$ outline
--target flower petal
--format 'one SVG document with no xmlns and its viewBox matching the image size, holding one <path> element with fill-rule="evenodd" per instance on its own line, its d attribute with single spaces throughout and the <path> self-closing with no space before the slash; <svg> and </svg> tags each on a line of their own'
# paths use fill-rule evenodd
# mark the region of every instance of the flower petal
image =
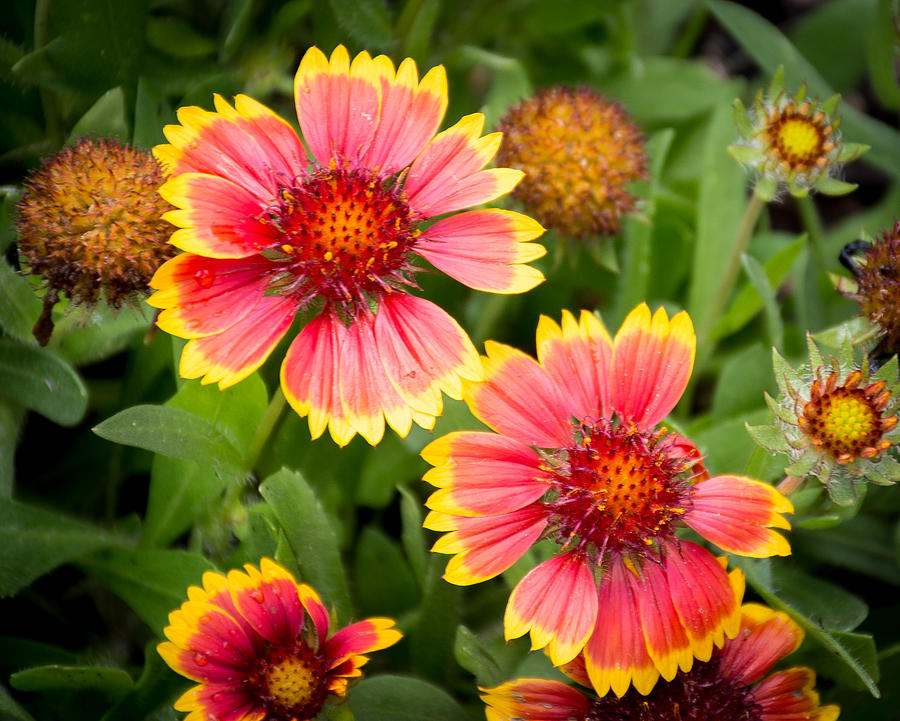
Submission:
<svg viewBox="0 0 900 721">
<path fill-rule="evenodd" d="M 343 324 L 333 313 L 325 312 L 308 323 L 294 340 L 288 350 L 281 368 L 281 383 L 286 398 L 292 407 L 301 417 L 307 416 L 312 439 L 318 438 L 328 426 L 332 437 L 338 445 L 345 446 L 357 433 L 348 423 L 341 403 L 338 376 L 342 345 L 347 332 Z"/>
<path fill-rule="evenodd" d="M 693 487 L 690 508 L 683 521 L 708 540 L 728 552 L 758 558 L 776 555 L 786 556 L 790 554 L 790 545 L 782 535 L 770 529 L 770 527 L 789 529 L 790 525 L 780 513 L 793 512 L 792 504 L 778 491 L 770 485 L 746 477 L 727 475 L 712 478 Z"/>
<path fill-rule="evenodd" d="M 190 689 L 174 702 L 174 708 L 178 711 L 193 711 L 183 721 L 202 721 L 213 718 L 219 721 L 263 721 L 267 716 L 267 710 L 241 685 L 216 684 L 197 686 Z"/>
<path fill-rule="evenodd" d="M 546 527 L 548 520 L 547 511 L 537 503 L 507 514 L 482 518 L 459 517 L 433 511 L 429 513 L 423 525 L 432 530 L 451 531 L 440 538 L 432 547 L 433 552 L 455 554 L 448 563 L 443 578 L 449 582 L 458 585 L 469 585 L 489 579 L 507 570 L 536 542 Z"/>
<path fill-rule="evenodd" d="M 201 384 L 218 383 L 220 389 L 224 389 L 244 379 L 260 367 L 291 325 L 296 307 L 296 302 L 288 296 L 260 296 L 250 310 L 238 322 L 216 335 L 189 340 L 183 351 L 179 368 L 180 375 L 185 378 L 197 378 L 202 376 Z"/>
<path fill-rule="evenodd" d="M 231 570 L 227 576 L 233 603 L 246 622 L 272 644 L 280 645 L 291 643 L 300 633 L 304 620 L 304 608 L 297 592 L 297 583 L 288 571 L 266 559 L 261 571 L 248 563 L 244 567 L 246 572 Z"/>
<path fill-rule="evenodd" d="M 815 674 L 810 668 L 791 668 L 772 674 L 751 690 L 752 697 L 760 709 L 760 718 L 769 721 L 792 721 L 797 718 L 806 721 L 835 721 L 839 718 L 840 707 L 832 704 L 820 707 L 818 693 L 814 690 Z"/>
<path fill-rule="evenodd" d="M 546 652 L 555 666 L 569 662 L 581 651 L 592 632 L 597 619 L 598 605 L 597 591 L 591 569 L 581 554 L 575 551 L 557 555 L 534 568 L 516 585 L 510 597 L 504 618 L 505 638 L 509 640 L 531 632 L 532 650 L 546 647 Z"/>
<path fill-rule="evenodd" d="M 512 190 L 524 175 L 521 171 L 505 168 L 480 171 L 494 156 L 499 148 L 501 133 L 494 133 L 481 137 L 485 117 L 479 113 L 465 116 L 453 126 L 435 136 L 415 160 L 407 173 L 404 186 L 410 207 L 425 216 L 432 217 L 488 202 Z"/>
<path fill-rule="evenodd" d="M 380 299 L 374 323 L 375 342 L 387 377 L 404 402 L 420 413 L 437 416 L 442 412 L 441 390 L 458 400 L 462 393 L 462 379 L 477 380 L 481 379 L 481 367 L 477 352 L 465 332 L 451 316 L 432 302 L 405 294 L 387 294 Z"/>
<path fill-rule="evenodd" d="M 745 604 L 742 608 L 741 630 L 735 638 L 726 642 L 721 656 L 720 667 L 723 673 L 740 684 L 749 686 L 762 678 L 773 665 L 799 648 L 804 636 L 803 630 L 783 612 L 777 611 L 758 604 Z"/>
<path fill-rule="evenodd" d="M 374 617 L 353 624 L 340 630 L 325 643 L 324 653 L 330 660 L 329 668 L 336 668 L 351 656 L 370 652 L 386 648 L 396 643 L 402 638 L 403 634 L 395 628 L 395 620 L 388 618 Z"/>
<path fill-rule="evenodd" d="M 481 699 L 485 702 L 488 721 L 517 721 L 525 719 L 529 721 L 568 721 L 572 719 L 585 719 L 591 703 L 584 695 L 566 684 L 558 681 L 528 678 L 511 681 L 491 689 L 482 689 Z"/>
<path fill-rule="evenodd" d="M 216 113 L 193 106 L 181 108 L 176 112 L 180 125 L 166 125 L 164 132 L 170 144 L 156 146 L 153 150 L 155 156 L 173 176 L 185 173 L 205 173 L 228 179 L 265 203 L 276 197 L 279 185 L 305 173 L 306 153 L 296 134 L 289 124 L 268 108 L 245 96 L 238 96 L 235 111 L 221 96 L 215 95 Z"/>
<path fill-rule="evenodd" d="M 305 611 L 312 621 L 320 644 L 327 638 L 330 620 L 328 611 L 323 604 L 317 592 L 311 587 L 305 584 L 299 584 L 297 587 L 297 595 Z"/>
<path fill-rule="evenodd" d="M 394 173 L 408 166 L 436 132 L 445 113 L 448 101 L 446 73 L 442 65 L 434 67 L 419 82 L 415 61 L 406 57 L 395 74 L 393 64 L 387 56 L 379 55 L 373 61 L 381 83 L 381 102 L 380 115 L 374 138 L 360 163 L 386 174 Z"/>
<path fill-rule="evenodd" d="M 169 211 L 162 217 L 179 228 L 171 235 L 170 242 L 182 250 L 214 258 L 246 258 L 278 243 L 279 233 L 273 226 L 264 224 L 256 219 L 263 211 L 263 204 L 244 188 L 229 180 L 218 176 L 199 173 L 183 173 L 169 178 L 159 189 L 160 196 L 179 209 Z"/>
<path fill-rule="evenodd" d="M 381 80 L 370 55 L 364 51 L 358 54 L 351 63 L 346 48 L 338 44 L 329 60 L 317 47 L 311 47 L 302 59 L 294 79 L 294 96 L 299 121 L 303 136 L 312 154 L 322 167 L 328 167 L 332 160 L 349 163 L 352 167 L 358 167 L 373 139 L 379 116 Z"/>
<path fill-rule="evenodd" d="M 485 344 L 487 356 L 483 356 L 484 382 L 466 384 L 463 395 L 471 411 L 482 421 L 496 431 L 531 446 L 550 448 L 566 447 L 572 443 L 572 431 L 569 421 L 569 407 L 561 391 L 540 365 L 532 358 L 513 347 L 487 340 Z"/>
<path fill-rule="evenodd" d="M 423 237 L 416 242 L 415 251 L 438 269 L 462 283 L 477 290 L 499 293 L 521 293 L 529 290 L 545 280 L 543 274 L 526 263 L 545 255 L 543 246 L 528 242 L 540 236 L 544 231 L 540 224 L 525 215 L 502 209 L 487 209 L 460 213 L 440 220 L 425 231 Z"/>
<path fill-rule="evenodd" d="M 669 320 L 664 308 L 658 309 L 651 319 L 650 310 L 643 302 L 628 315 L 614 338 L 610 374 L 610 404 L 613 410 L 645 429 L 656 425 L 673 409 L 681 397 L 689 380 L 694 360 L 696 341 L 690 317 L 682 311 Z"/>
</svg>

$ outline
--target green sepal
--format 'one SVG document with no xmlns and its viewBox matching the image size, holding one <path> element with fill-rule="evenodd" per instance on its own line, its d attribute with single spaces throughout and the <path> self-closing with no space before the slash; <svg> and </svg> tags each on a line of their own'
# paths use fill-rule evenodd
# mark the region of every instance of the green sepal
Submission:
<svg viewBox="0 0 900 721">
<path fill-rule="evenodd" d="M 848 194 L 857 189 L 858 184 L 850 183 L 826 176 L 815 182 L 813 187 L 818 191 L 826 195 L 833 196 L 839 196 Z"/>
<path fill-rule="evenodd" d="M 856 364 L 855 360 L 854 347 L 850 339 L 846 339 L 841 345 L 839 349 L 838 360 L 842 373 L 847 374 Z"/>
<path fill-rule="evenodd" d="M 773 99 L 785 90 L 785 74 L 783 65 L 780 65 L 773 76 L 769 87 L 768 94 L 769 98 Z"/>
<path fill-rule="evenodd" d="M 855 279 L 829 272 L 828 271 L 827 275 L 835 291 L 844 296 L 851 296 L 858 294 L 858 283 Z"/>
<path fill-rule="evenodd" d="M 805 80 L 800 86 L 797 92 L 794 97 L 794 101 L 798 103 L 802 103 L 806 99 L 807 93 L 807 85 Z"/>
<path fill-rule="evenodd" d="M 744 424 L 747 431 L 756 443 L 763 448 L 774 453 L 788 453 L 790 448 L 782 432 L 777 426 L 771 425 L 764 425 L 752 426 L 746 423 Z"/>
<path fill-rule="evenodd" d="M 747 110 L 740 99 L 736 98 L 733 103 L 733 113 L 734 123 L 741 137 L 748 138 L 752 136 L 753 132 L 753 128 L 749 119 Z"/>
<path fill-rule="evenodd" d="M 794 463 L 785 468 L 785 473 L 789 475 L 802 478 L 807 476 L 821 457 L 821 453 L 811 445 Z"/>
<path fill-rule="evenodd" d="M 773 398 L 766 392 L 764 392 L 764 397 L 767 405 L 770 410 L 776 417 L 785 422 L 794 425 L 796 424 L 796 414 L 781 404 Z"/>
<path fill-rule="evenodd" d="M 869 150 L 870 150 L 871 146 L 860 143 L 843 143 L 837 156 L 837 160 L 843 163 L 853 161 Z"/>
<path fill-rule="evenodd" d="M 883 486 L 889 486 L 894 485 L 895 481 L 888 479 L 881 471 L 879 467 L 880 464 L 876 465 L 869 462 L 865 470 L 865 478 L 874 485 Z"/>
<path fill-rule="evenodd" d="M 809 186 L 798 184 L 792 180 L 789 180 L 787 184 L 787 188 L 791 195 L 797 198 L 806 198 L 809 194 Z"/>
<path fill-rule="evenodd" d="M 833 475 L 825 484 L 830 497 L 835 504 L 846 507 L 853 505 L 857 498 L 856 483 L 852 478 L 842 474 Z"/>
<path fill-rule="evenodd" d="M 814 336 L 818 343 L 833 348 L 839 348 L 847 341 L 855 345 L 859 345 L 872 339 L 880 333 L 880 326 L 874 324 L 865 317 L 857 316 L 839 324 L 815 333 Z"/>
<path fill-rule="evenodd" d="M 767 203 L 773 200 L 777 192 L 778 184 L 775 179 L 767 176 L 761 176 L 757 181 L 754 188 L 754 194 L 763 201 Z"/>
<path fill-rule="evenodd" d="M 798 373 L 783 359 L 775 348 L 773 348 L 773 368 L 776 382 L 783 397 L 792 397 L 793 385 L 801 383 L 801 379 Z"/>
<path fill-rule="evenodd" d="M 900 464 L 893 458 L 887 455 L 883 455 L 879 461 L 869 467 L 875 469 L 882 478 L 889 484 L 893 484 L 900 480 Z"/>
<path fill-rule="evenodd" d="M 733 159 L 742 165 L 749 166 L 753 166 L 763 158 L 763 153 L 757 148 L 740 144 L 732 144 L 727 147 L 727 151 Z"/>
<path fill-rule="evenodd" d="M 836 110 L 841 97 L 840 94 L 835 94 L 822 103 L 821 109 L 830 119 Z"/>
<path fill-rule="evenodd" d="M 806 340 L 807 338 L 807 345 L 810 362 L 810 370 L 815 369 L 824 365 L 824 360 L 818 347 L 814 341 L 811 334 L 807 333 Z"/>
<path fill-rule="evenodd" d="M 870 380 L 873 382 L 883 380 L 887 383 L 889 387 L 893 387 L 898 381 L 898 368 L 900 368 L 896 354 L 892 358 L 880 367 L 878 372 L 874 374 Z"/>
</svg>

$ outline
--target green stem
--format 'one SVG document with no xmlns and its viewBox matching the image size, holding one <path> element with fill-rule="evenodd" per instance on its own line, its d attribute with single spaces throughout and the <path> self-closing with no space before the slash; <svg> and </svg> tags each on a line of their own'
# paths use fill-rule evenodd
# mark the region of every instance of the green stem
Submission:
<svg viewBox="0 0 900 721">
<path fill-rule="evenodd" d="M 704 1 L 696 8 L 671 52 L 671 55 L 676 58 L 685 58 L 689 56 L 706 24 L 710 10 Z"/>
<path fill-rule="evenodd" d="M 253 471 L 261 455 L 279 422 L 286 405 L 286 399 L 280 386 L 275 391 L 264 413 L 257 430 L 249 446 L 245 459 L 246 469 Z"/>
<path fill-rule="evenodd" d="M 797 198 L 798 210 L 805 230 L 808 236 L 812 256 L 817 265 L 817 271 L 825 271 L 824 244 L 824 229 L 819 214 L 811 197 L 804 196 Z"/>
<path fill-rule="evenodd" d="M 818 212 L 813 200 L 809 196 L 797 197 L 797 205 L 800 218 L 807 235 L 809 251 L 811 260 L 807 265 L 803 277 L 803 314 L 805 318 L 805 327 L 811 330 L 820 329 L 825 323 L 824 304 L 825 292 L 823 292 L 822 283 L 825 277 L 826 265 L 824 253 L 824 229 Z"/>
<path fill-rule="evenodd" d="M 59 106 L 55 93 L 41 88 L 40 95 L 44 112 L 46 134 L 55 151 L 62 145 L 63 139 L 60 119 Z M 35 14 L 33 35 L 34 49 L 38 50 L 48 43 L 49 27 L 50 0 L 35 0 Z"/>
<path fill-rule="evenodd" d="M 701 339 L 700 345 L 708 338 L 725 309 L 725 306 L 731 295 L 741 267 L 741 257 L 746 251 L 765 202 L 754 193 L 751 198 L 741 219 L 736 239 L 725 271 L 720 281 L 713 299 L 698 325 L 697 334 Z"/>
</svg>

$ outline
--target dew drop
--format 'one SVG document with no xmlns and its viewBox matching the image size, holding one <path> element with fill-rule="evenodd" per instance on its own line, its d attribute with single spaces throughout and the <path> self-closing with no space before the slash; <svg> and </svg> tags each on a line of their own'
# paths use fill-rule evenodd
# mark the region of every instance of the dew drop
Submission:
<svg viewBox="0 0 900 721">
<path fill-rule="evenodd" d="M 220 691 L 218 691 L 213 694 L 211 698 L 215 702 L 220 702 L 224 697 L 224 693 Z"/>
<path fill-rule="evenodd" d="M 212 618 L 207 614 L 203 614 L 205 615 L 201 615 L 198 619 L 198 622 L 202 624 L 206 624 L 210 622 Z"/>
<path fill-rule="evenodd" d="M 215 279 L 215 275 L 213 271 L 207 268 L 201 268 L 194 274 L 195 280 L 200 287 L 205 288 L 209 288 L 213 283 Z"/>
<path fill-rule="evenodd" d="M 204 666 L 208 663 L 209 659 L 207 655 L 196 651 L 193 655 L 193 659 L 197 666 Z"/>
<path fill-rule="evenodd" d="M 263 603 L 265 599 L 265 596 L 262 590 L 258 589 L 255 589 L 249 593 L 250 597 L 254 600 L 259 603 Z"/>
<path fill-rule="evenodd" d="M 192 331 L 197 330 L 202 324 L 200 320 L 195 318 L 191 318 L 185 322 L 185 326 L 187 330 Z"/>
</svg>

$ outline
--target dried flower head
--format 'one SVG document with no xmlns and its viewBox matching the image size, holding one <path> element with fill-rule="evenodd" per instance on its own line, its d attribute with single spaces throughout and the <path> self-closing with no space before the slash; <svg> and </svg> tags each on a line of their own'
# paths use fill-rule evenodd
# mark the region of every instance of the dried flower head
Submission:
<svg viewBox="0 0 900 721">
<path fill-rule="evenodd" d="M 499 164 L 523 170 L 526 176 L 513 193 L 542 224 L 554 228 L 564 235 L 577 238 L 616 234 L 620 228 L 621 216 L 635 208 L 635 198 L 626 189 L 627 184 L 645 177 L 647 161 L 642 134 L 622 106 L 587 88 L 556 87 L 543 90 L 512 108 L 498 125 L 504 134 L 504 143 L 498 155 Z"/>
<path fill-rule="evenodd" d="M 838 94 L 821 104 L 817 99 L 807 100 L 805 83 L 794 96 L 786 94 L 783 68 L 778 69 L 766 94 L 760 89 L 751 108 L 747 111 L 739 99 L 734 102 L 735 123 L 742 139 L 727 150 L 736 160 L 754 171 L 756 175 L 755 193 L 766 201 L 771 200 L 782 185 L 794 196 L 804 196 L 814 189 L 829 195 L 842 195 L 853 191 L 858 186 L 836 179 L 841 164 L 854 159 L 867 150 L 869 146 L 843 142 L 839 131 L 840 119 L 833 116 L 839 99 Z"/>
<path fill-rule="evenodd" d="M 861 315 L 878 326 L 881 332 L 881 341 L 878 350 L 892 355 L 900 350 L 900 221 L 896 221 L 892 228 L 884 230 L 874 242 L 855 241 L 844 248 L 841 255 L 841 260 L 854 276 L 853 280 L 845 277 L 836 278 L 836 290 L 860 305 Z"/>
<path fill-rule="evenodd" d="M 786 454 L 792 462 L 784 469 L 787 475 L 800 479 L 812 474 L 825 484 L 832 499 L 840 505 L 851 504 L 856 498 L 856 485 L 866 479 L 876 484 L 889 485 L 900 479 L 900 464 L 885 452 L 900 438 L 897 414 L 898 366 L 896 357 L 871 376 L 867 360 L 857 364 L 851 344 L 845 343 L 838 358 L 824 359 L 811 336 L 808 340 L 810 364 L 797 370 L 792 369 L 777 352 L 773 353 L 776 380 L 781 393 L 777 401 L 766 395 L 767 403 L 776 417 L 777 425 L 748 427 L 751 434 L 761 446 L 773 452 Z"/>
</svg>

